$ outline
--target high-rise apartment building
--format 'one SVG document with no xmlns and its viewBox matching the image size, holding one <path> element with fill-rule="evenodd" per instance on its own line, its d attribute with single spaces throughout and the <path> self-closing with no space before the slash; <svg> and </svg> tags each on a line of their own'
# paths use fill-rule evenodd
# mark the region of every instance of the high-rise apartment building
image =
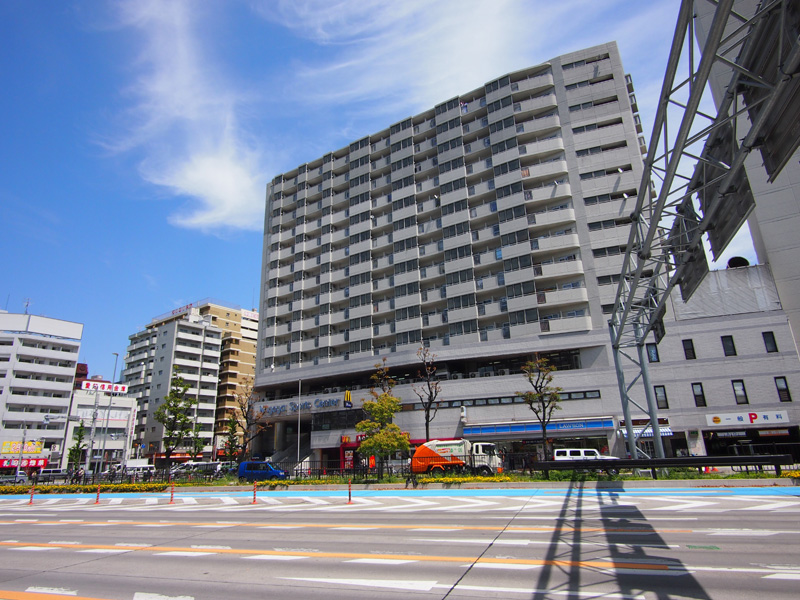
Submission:
<svg viewBox="0 0 800 600">
<path fill-rule="evenodd" d="M 177 368 L 182 378 L 190 385 L 186 395 L 197 402 L 192 416 L 200 427 L 200 434 L 204 441 L 203 456 L 210 458 L 223 435 L 226 416 L 235 404 L 236 393 L 247 385 L 247 378 L 253 376 L 257 313 L 206 298 L 155 318 L 141 331 L 131 335 L 122 376 L 130 394 L 138 399 L 138 409 L 133 443 L 138 455 L 157 459 L 163 455 L 163 427 L 154 419 L 154 414 L 169 391 L 173 368 Z M 172 455 L 176 458 L 190 458 L 188 444 Z"/>
<path fill-rule="evenodd" d="M 0 410 L 2 414 L 0 440 L 3 444 L 3 454 L 0 460 L 0 468 L 13 466 L 19 456 L 18 445 L 24 438 L 28 443 L 23 454 L 23 461 L 36 460 L 36 467 L 43 467 L 42 459 L 56 464 L 64 452 L 63 447 L 71 397 L 83 330 L 83 324 L 34 315 L 8 313 L 0 310 Z M 16 451 L 9 448 L 16 442 Z"/>
<path fill-rule="evenodd" d="M 515 394 L 529 387 L 519 368 L 538 352 L 558 368 L 557 379 L 564 401 L 547 435 L 576 444 L 597 446 L 625 455 L 621 410 L 607 321 L 613 304 L 637 198 L 645 149 L 631 80 L 624 72 L 615 42 L 558 57 L 542 64 L 508 74 L 274 178 L 267 188 L 256 384 L 269 433 L 259 441 L 261 454 L 308 448 L 316 459 L 346 466 L 359 442 L 354 428 L 376 364 L 385 358 L 398 384 L 393 393 L 403 402 L 395 421 L 415 441 L 424 440 L 424 414 L 414 388 L 421 365 L 416 353 L 424 345 L 435 355 L 442 386 L 440 409 L 430 427 L 433 438 L 467 437 L 505 443 L 510 451 L 541 444 L 541 433 L 533 413 Z M 785 343 L 786 321 L 778 303 L 761 308 L 756 301 L 720 314 L 748 314 L 729 321 L 705 313 L 691 324 L 670 310 L 666 319 L 708 358 L 720 353 L 717 326 L 738 320 L 736 339 L 770 332 L 782 351 L 767 357 L 784 385 L 796 385 L 784 361 L 798 357 Z M 663 428 L 671 452 L 703 452 L 705 429 L 697 420 L 731 401 L 719 380 L 707 404 L 692 404 L 689 383 L 674 375 L 682 358 L 652 368 L 659 406 L 668 411 Z M 729 359 L 719 377 L 738 375 L 733 390 L 755 384 L 742 360 Z M 703 333 L 694 339 L 685 334 L 693 326 Z M 762 397 L 773 408 L 777 394 Z"/>
</svg>

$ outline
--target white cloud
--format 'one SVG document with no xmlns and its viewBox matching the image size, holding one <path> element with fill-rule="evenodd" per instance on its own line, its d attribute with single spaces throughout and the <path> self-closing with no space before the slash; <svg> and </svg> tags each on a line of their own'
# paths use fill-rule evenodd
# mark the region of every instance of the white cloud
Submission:
<svg viewBox="0 0 800 600">
<path fill-rule="evenodd" d="M 237 121 L 237 112 L 246 101 L 246 96 L 233 90 L 211 56 L 203 53 L 196 28 L 203 17 L 204 5 L 179 1 L 166 3 L 152 0 L 135 0 L 118 4 L 117 26 L 135 31 L 142 39 L 142 48 L 134 65 L 136 79 L 124 92 L 134 103 L 122 116 L 126 132 L 105 145 L 115 151 L 142 150 L 147 157 L 142 163 L 140 172 L 146 181 L 164 187 L 174 196 L 186 198 L 187 202 L 169 220 L 181 227 L 218 231 L 227 228 L 260 230 L 263 226 L 263 190 L 267 177 L 258 145 L 242 133 Z"/>
</svg>

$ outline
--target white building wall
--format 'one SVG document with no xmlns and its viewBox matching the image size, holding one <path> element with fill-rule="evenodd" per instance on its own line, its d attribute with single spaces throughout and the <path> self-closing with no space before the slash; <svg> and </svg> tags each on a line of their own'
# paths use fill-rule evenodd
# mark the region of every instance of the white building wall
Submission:
<svg viewBox="0 0 800 600">
<path fill-rule="evenodd" d="M 61 453 L 73 383 L 79 354 L 83 324 L 33 315 L 15 314 L 0 311 L 0 410 L 2 414 L 2 426 L 0 430 L 0 441 L 21 441 L 24 429 L 26 440 L 41 439 L 43 444 L 42 456 L 57 461 Z"/>
</svg>

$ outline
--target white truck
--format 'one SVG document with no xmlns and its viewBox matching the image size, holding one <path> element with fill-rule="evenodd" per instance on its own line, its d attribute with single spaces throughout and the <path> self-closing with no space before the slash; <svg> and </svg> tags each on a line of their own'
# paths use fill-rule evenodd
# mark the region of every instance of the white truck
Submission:
<svg viewBox="0 0 800 600">
<path fill-rule="evenodd" d="M 491 443 L 474 443 L 464 439 L 457 440 L 432 440 L 418 447 L 411 459 L 411 470 L 413 474 L 427 473 L 464 472 L 488 476 L 501 473 L 503 469 L 501 460 L 497 453 L 495 445 Z"/>
</svg>

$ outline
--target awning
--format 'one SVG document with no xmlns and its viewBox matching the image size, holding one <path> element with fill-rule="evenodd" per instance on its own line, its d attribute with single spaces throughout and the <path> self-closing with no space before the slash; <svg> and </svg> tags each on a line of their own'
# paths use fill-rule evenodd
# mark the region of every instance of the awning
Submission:
<svg viewBox="0 0 800 600">
<path fill-rule="evenodd" d="M 654 436 L 652 428 L 648 427 L 645 431 L 644 428 L 634 428 L 633 430 L 635 438 L 651 438 Z M 660 426 L 659 430 L 661 437 L 668 437 L 673 436 L 673 432 L 669 426 Z M 627 439 L 627 429 L 623 428 L 621 430 L 625 438 Z"/>
</svg>

